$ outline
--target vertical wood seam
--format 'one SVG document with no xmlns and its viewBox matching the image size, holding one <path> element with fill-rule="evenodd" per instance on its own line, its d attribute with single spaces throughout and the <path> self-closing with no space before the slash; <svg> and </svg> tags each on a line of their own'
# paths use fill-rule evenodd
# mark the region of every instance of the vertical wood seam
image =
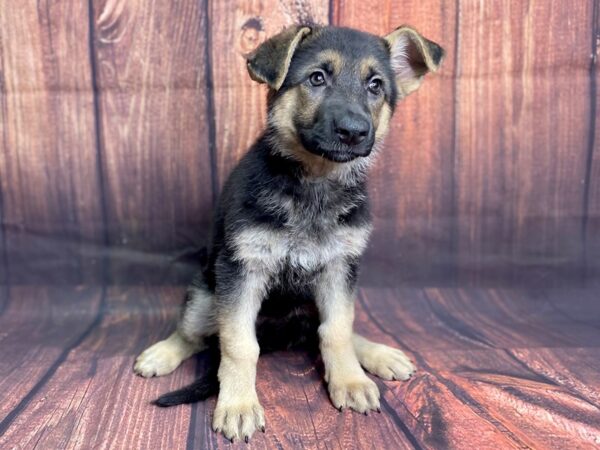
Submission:
<svg viewBox="0 0 600 450">
<path fill-rule="evenodd" d="M 106 286 L 109 282 L 108 252 L 110 244 L 110 239 L 108 219 L 108 210 L 105 172 L 104 167 L 102 131 L 101 108 L 99 97 L 97 61 L 97 54 L 94 23 L 94 12 L 92 0 L 88 0 L 89 52 L 92 91 L 93 97 L 94 130 L 95 136 L 96 158 L 96 169 L 98 181 L 102 226 L 102 240 L 101 245 L 104 247 L 100 253 L 101 257 L 101 283 Z"/>
<path fill-rule="evenodd" d="M 596 124 L 596 114 L 597 88 L 596 81 L 598 42 L 600 39 L 600 29 L 599 25 L 600 17 L 600 0 L 595 0 L 592 15 L 592 29 L 591 58 L 589 71 L 590 95 L 590 116 L 589 114 L 590 129 L 588 137 L 588 141 L 584 183 L 583 206 L 583 211 L 581 229 L 581 241 L 582 245 L 581 256 L 581 277 L 584 284 L 587 283 L 588 275 L 588 258 L 587 239 L 589 215 L 590 189 L 591 180 L 593 165 L 593 160 L 596 137 L 595 122 Z"/>
<path fill-rule="evenodd" d="M 404 422 L 398 413 L 389 403 L 383 395 L 380 398 L 381 405 L 392 421 L 396 427 L 406 438 L 412 445 L 414 450 L 423 450 L 425 447 L 421 446 L 416 436 L 412 433 L 410 428 Z"/>
<path fill-rule="evenodd" d="M 210 7 L 209 0 L 199 0 L 203 2 L 201 8 L 199 8 L 200 14 L 204 14 L 205 38 L 205 68 L 206 110 L 206 118 L 208 127 L 208 138 L 211 178 L 212 196 L 213 211 L 216 207 L 218 198 L 219 186 L 219 182 L 217 168 L 216 127 L 215 118 L 214 93 L 214 85 L 212 75 L 212 48 Z M 186 440 L 186 449 L 191 450 L 195 448 L 196 434 L 196 424 L 200 403 L 194 403 L 192 407 Z M 197 379 L 202 373 L 204 369 L 196 357 L 195 375 Z M 200 16 L 200 25 L 203 24 Z"/>
<path fill-rule="evenodd" d="M 450 285 L 458 285 L 460 270 L 459 243 L 458 231 L 459 227 L 458 223 L 459 219 L 459 197 L 458 193 L 459 175 L 459 160 L 458 137 L 459 119 L 458 115 L 459 111 L 459 88 L 460 66 L 460 54 L 461 22 L 460 18 L 461 4 L 460 0 L 456 0 L 455 15 L 454 75 L 453 86 L 453 114 L 451 159 L 452 167 L 452 172 L 450 178 L 450 197 L 451 201 L 450 210 L 450 238 L 449 259 L 454 262 L 453 268 L 450 268 Z"/>
<path fill-rule="evenodd" d="M 7 231 L 5 219 L 4 200 L 4 194 L 1 184 L 0 187 L 0 232 L 1 256 L 0 265 L 4 267 L 4 282 L 6 286 L 9 285 L 10 275 L 8 260 L 8 248 L 7 250 L 8 241 L 6 235 Z M 0 93 L 6 94 L 6 83 L 4 77 L 4 73 L 0 72 Z M 5 148 L 6 146 L 6 129 L 3 127 L 2 139 Z M 5 308 L 8 297 L 7 296 L 0 311 L 0 315 Z M 5 51 L 2 47 L 2 43 L 0 40 L 0 52 Z M 0 178 L 2 175 L 0 170 L 0 172 Z M 8 293 L 8 287 L 6 288 Z"/>
<path fill-rule="evenodd" d="M 4 268 L 4 282 L 2 288 L 3 293 L 0 296 L 1 301 L 0 304 L 0 315 L 1 317 L 6 310 L 10 300 L 10 291 L 9 286 L 10 275 L 8 261 L 8 256 L 6 232 L 6 225 L 4 219 L 4 213 L 3 192 L 0 186 L 0 232 L 1 248 L 0 263 Z"/>
<path fill-rule="evenodd" d="M 203 8 L 199 9 L 204 12 L 205 20 L 205 76 L 206 98 L 206 107 L 208 131 L 208 139 L 211 173 L 212 197 L 213 205 L 213 209 L 216 208 L 219 190 L 219 184 L 217 162 L 216 133 L 215 108 L 214 101 L 214 86 L 212 74 L 212 50 L 210 6 L 210 0 L 203 0 Z"/>
<path fill-rule="evenodd" d="M 336 0 L 329 0 L 328 5 L 328 25 L 334 25 L 334 7 Z M 342 0 L 338 0 L 336 1 L 340 1 Z"/>
<path fill-rule="evenodd" d="M 0 264 L 4 267 L 4 271 L 5 283 L 7 286 L 9 283 L 9 274 L 8 257 L 7 250 L 6 225 L 4 217 L 4 195 L 3 191 L 0 186 L 0 232 L 1 246 L 2 252 Z"/>
</svg>

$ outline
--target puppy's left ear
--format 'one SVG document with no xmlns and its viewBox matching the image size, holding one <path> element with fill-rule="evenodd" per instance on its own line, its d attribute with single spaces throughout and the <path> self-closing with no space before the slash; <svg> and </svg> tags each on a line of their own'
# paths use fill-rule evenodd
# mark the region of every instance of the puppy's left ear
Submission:
<svg viewBox="0 0 600 450">
<path fill-rule="evenodd" d="M 284 82 L 286 76 L 294 53 L 298 45 L 304 37 L 311 33 L 311 28 L 304 26 L 294 26 L 285 29 L 278 34 L 272 37 L 263 43 L 254 51 L 247 56 L 247 68 L 251 78 L 260 83 L 267 83 L 272 89 L 279 90 Z"/>
<path fill-rule="evenodd" d="M 419 88 L 425 75 L 429 72 L 434 72 L 438 70 L 444 55 L 444 50 L 437 44 L 420 35 L 417 31 L 408 26 L 401 26 L 384 38 L 390 49 L 391 65 L 396 77 L 397 86 L 403 98 Z"/>
</svg>

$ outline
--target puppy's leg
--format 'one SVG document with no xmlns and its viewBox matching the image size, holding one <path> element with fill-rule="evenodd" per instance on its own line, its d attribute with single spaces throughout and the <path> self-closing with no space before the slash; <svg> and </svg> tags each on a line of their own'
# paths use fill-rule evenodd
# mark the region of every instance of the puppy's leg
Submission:
<svg viewBox="0 0 600 450">
<path fill-rule="evenodd" d="M 375 383 L 367 377 L 360 365 L 353 346 L 352 333 L 354 314 L 353 286 L 349 283 L 347 275 L 348 271 L 347 265 L 343 260 L 328 266 L 321 275 L 316 287 L 316 299 L 321 319 L 319 331 L 321 353 L 325 368 L 325 376 L 331 400 L 335 407 L 341 410 L 346 407 L 365 413 L 379 408 L 379 391 Z"/>
<path fill-rule="evenodd" d="M 266 291 L 266 277 L 259 273 L 245 273 L 233 293 L 218 297 L 219 305 L 219 338 L 221 353 L 221 360 L 218 373 L 220 388 L 213 420 L 213 430 L 220 431 L 229 439 L 243 439 L 247 441 L 257 429 L 264 430 L 265 422 L 263 409 L 259 402 L 255 388 L 256 368 L 259 352 L 255 328 L 256 318 Z"/>
<path fill-rule="evenodd" d="M 159 376 L 169 374 L 179 366 L 183 361 L 204 348 L 203 337 L 214 334 L 216 330 L 214 315 L 214 297 L 205 286 L 199 283 L 189 288 L 187 295 L 187 300 L 177 330 L 166 339 L 158 342 L 148 348 L 137 357 L 134 367 L 134 372 L 144 377 Z"/>
<path fill-rule="evenodd" d="M 355 333 L 353 333 L 352 340 L 355 352 L 360 363 L 368 372 L 387 380 L 407 380 L 415 372 L 416 368 L 405 353 L 398 349 L 393 348 L 386 345 L 373 342 Z"/>
</svg>

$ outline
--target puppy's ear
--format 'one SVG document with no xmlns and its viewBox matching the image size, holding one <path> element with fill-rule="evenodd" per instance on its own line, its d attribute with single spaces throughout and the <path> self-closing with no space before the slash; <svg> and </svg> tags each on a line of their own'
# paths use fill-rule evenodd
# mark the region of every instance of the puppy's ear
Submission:
<svg viewBox="0 0 600 450">
<path fill-rule="evenodd" d="M 407 26 L 401 26 L 384 38 L 388 44 L 390 49 L 391 65 L 396 77 L 397 85 L 402 97 L 406 96 L 419 88 L 425 75 L 429 72 L 435 72 L 439 67 L 444 55 L 444 50 L 437 44 L 423 37 L 415 30 Z"/>
<path fill-rule="evenodd" d="M 286 77 L 292 57 L 298 45 L 306 35 L 311 34 L 311 28 L 303 26 L 294 26 L 285 29 L 278 34 L 272 37 L 263 43 L 254 51 L 247 56 L 247 68 L 251 78 L 260 83 L 266 83 L 272 88 L 276 90 L 280 89 Z"/>
</svg>

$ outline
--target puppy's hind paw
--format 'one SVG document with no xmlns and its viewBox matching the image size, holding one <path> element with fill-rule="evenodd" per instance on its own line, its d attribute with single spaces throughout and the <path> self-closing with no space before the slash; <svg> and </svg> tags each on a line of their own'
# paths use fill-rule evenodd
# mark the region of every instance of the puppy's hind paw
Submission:
<svg viewBox="0 0 600 450">
<path fill-rule="evenodd" d="M 416 370 L 414 365 L 406 354 L 400 350 L 383 344 L 372 342 L 360 336 L 354 336 L 354 343 L 356 354 L 361 366 L 370 373 L 386 380 L 408 380 Z"/>
<path fill-rule="evenodd" d="M 151 346 L 141 353 L 137 358 L 134 365 L 134 372 L 143 377 L 163 376 L 170 373 L 178 367 L 182 361 L 186 359 L 198 350 L 196 347 L 182 339 L 177 333 L 173 333 L 170 337 Z"/>
</svg>

